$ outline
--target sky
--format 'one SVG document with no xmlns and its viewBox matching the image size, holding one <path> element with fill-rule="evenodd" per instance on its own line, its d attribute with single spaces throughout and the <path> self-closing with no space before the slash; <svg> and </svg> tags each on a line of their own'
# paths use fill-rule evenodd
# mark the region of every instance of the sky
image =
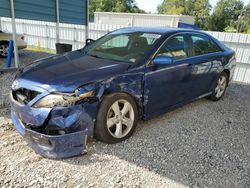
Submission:
<svg viewBox="0 0 250 188">
<path fill-rule="evenodd" d="M 157 6 L 163 2 L 163 0 L 135 0 L 135 1 L 139 7 L 139 8 L 143 9 L 147 12 L 156 13 L 157 9 Z M 217 2 L 219 0 L 210 0 L 211 5 L 214 6 Z M 244 4 L 249 3 L 250 0 L 244 0 L 242 1 L 246 3 Z"/>
</svg>

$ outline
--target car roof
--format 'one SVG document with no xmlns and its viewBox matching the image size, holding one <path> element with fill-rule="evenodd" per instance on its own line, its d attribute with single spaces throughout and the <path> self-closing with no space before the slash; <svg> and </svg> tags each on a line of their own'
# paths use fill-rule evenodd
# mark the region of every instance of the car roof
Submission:
<svg viewBox="0 0 250 188">
<path fill-rule="evenodd" d="M 203 33 L 203 32 L 197 30 L 189 29 L 178 28 L 162 27 L 128 27 L 126 28 L 122 28 L 118 30 L 121 31 L 128 31 L 141 32 L 145 32 L 154 33 L 163 34 L 179 32 L 188 32 Z"/>
</svg>

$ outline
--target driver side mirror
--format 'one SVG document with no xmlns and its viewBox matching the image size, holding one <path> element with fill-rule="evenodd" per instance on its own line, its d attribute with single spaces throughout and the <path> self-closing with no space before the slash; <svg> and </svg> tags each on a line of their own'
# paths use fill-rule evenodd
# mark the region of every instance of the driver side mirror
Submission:
<svg viewBox="0 0 250 188">
<path fill-rule="evenodd" d="M 86 46 L 91 44 L 96 41 L 92 39 L 87 39 L 85 45 L 86 43 Z"/>
<path fill-rule="evenodd" d="M 175 58 L 171 57 L 162 55 L 161 56 L 155 57 L 153 60 L 153 64 L 156 65 L 169 65 L 173 63 L 174 59 Z"/>
</svg>

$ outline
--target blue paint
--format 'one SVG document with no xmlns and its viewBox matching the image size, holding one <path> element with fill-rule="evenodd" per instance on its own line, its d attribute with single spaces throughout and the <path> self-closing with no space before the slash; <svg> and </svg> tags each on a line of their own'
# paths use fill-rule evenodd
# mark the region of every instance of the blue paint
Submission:
<svg viewBox="0 0 250 188">
<path fill-rule="evenodd" d="M 83 104 L 68 108 L 54 108 L 51 112 L 50 116 L 48 115 L 42 119 L 43 121 L 49 118 L 48 124 L 46 126 L 43 130 L 39 129 L 45 125 L 41 124 L 40 126 L 36 126 L 28 124 L 24 125 L 24 123 L 19 119 L 26 113 L 22 110 L 26 108 L 21 109 L 17 109 L 12 107 L 11 117 L 14 125 L 16 129 L 25 139 L 29 144 L 31 148 L 35 150 L 39 154 L 48 158 L 64 158 L 71 157 L 76 155 L 80 155 L 86 148 L 86 142 L 87 136 L 93 136 L 94 123 L 93 119 L 96 115 L 96 110 L 92 111 L 88 109 L 89 104 Z M 60 130 L 65 131 L 66 135 L 50 134 L 50 132 L 56 130 Z M 41 119 L 33 115 L 33 119 Z M 97 108 L 95 104 L 93 104 L 92 109 L 93 107 Z M 12 98 L 12 104 L 15 103 Z M 84 109 L 88 110 L 88 114 Z"/>
<path fill-rule="evenodd" d="M 14 41 L 12 40 L 9 41 L 8 55 L 6 65 L 7 68 L 11 67 L 11 63 L 13 54 L 14 46 Z"/>
<path fill-rule="evenodd" d="M 13 101 L 11 104 L 11 106 L 12 112 L 18 114 L 19 119 L 24 122 L 31 125 L 39 127 L 40 126 L 44 123 L 49 114 L 52 109 L 46 108 L 33 108 L 29 105 L 22 105 L 20 104 L 14 99 L 12 93 L 11 95 L 11 101 Z"/>
<path fill-rule="evenodd" d="M 154 57 L 153 63 L 156 65 L 171 65 L 173 63 L 174 59 L 172 57 L 166 56 L 159 56 L 155 58 Z"/>
<path fill-rule="evenodd" d="M 104 96 L 111 93 L 121 92 L 129 94 L 136 100 L 141 119 L 148 119 L 188 103 L 199 98 L 210 94 L 220 73 L 225 69 L 229 71 L 231 80 L 236 63 L 234 56 L 234 52 L 209 35 L 198 31 L 189 30 L 145 28 L 128 28 L 115 31 L 114 33 L 139 32 L 159 33 L 163 34 L 162 36 L 141 61 L 132 64 L 89 56 L 79 50 L 51 57 L 37 61 L 37 65 L 33 65 L 17 77 L 12 87 L 13 92 L 23 88 L 40 93 L 25 105 L 20 105 L 13 97 L 11 98 L 12 114 L 12 120 L 18 132 L 24 136 L 32 148 L 38 153 L 46 157 L 55 158 L 61 158 L 79 155 L 86 148 L 84 140 L 88 136 L 93 136 L 95 121 L 97 116 L 98 110 Z M 200 33 L 209 37 L 222 49 L 219 52 L 176 60 L 167 64 L 161 63 L 157 65 L 152 64 L 153 56 L 159 48 L 169 37 L 179 33 L 185 33 L 187 36 L 191 33 Z M 94 95 L 90 99 L 69 107 L 55 107 L 51 109 L 41 108 L 33 108 L 32 106 L 43 97 L 52 93 L 75 93 L 78 95 L 89 91 L 94 91 Z M 54 133 L 59 130 L 66 134 L 60 135 Z M 23 122 L 26 126 L 22 125 Z"/>
<path fill-rule="evenodd" d="M 25 127 L 22 123 L 20 119 L 18 118 L 17 117 L 13 111 L 11 113 L 11 118 L 14 125 L 19 134 L 23 136 L 25 135 Z"/>
<path fill-rule="evenodd" d="M 178 28 L 185 28 L 190 29 L 201 30 L 198 26 L 194 24 L 190 24 L 179 22 L 178 24 Z"/>
<path fill-rule="evenodd" d="M 62 135 L 48 135 L 34 131 L 30 130 L 32 129 L 26 129 L 22 122 L 18 120 L 18 117 L 13 113 L 12 112 L 11 116 L 15 127 L 18 131 L 25 139 L 33 150 L 37 153 L 45 157 L 50 158 L 65 158 L 74 156 L 82 154 L 86 149 L 87 131 L 88 130 L 83 130 L 76 132 L 68 134 Z"/>
<path fill-rule="evenodd" d="M 81 131 L 69 134 L 61 135 L 47 135 L 36 132 L 29 129 L 28 128 L 24 137 L 25 139 L 33 150 L 44 157 L 55 159 L 58 159 L 70 157 L 77 156 L 86 152 L 86 146 L 87 136 L 86 131 Z"/>
</svg>

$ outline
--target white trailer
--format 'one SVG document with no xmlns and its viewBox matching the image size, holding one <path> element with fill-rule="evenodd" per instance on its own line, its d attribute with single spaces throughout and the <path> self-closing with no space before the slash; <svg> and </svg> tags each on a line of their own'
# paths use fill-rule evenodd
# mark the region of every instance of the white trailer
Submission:
<svg viewBox="0 0 250 188">
<path fill-rule="evenodd" d="M 173 15 L 153 14 L 145 14 L 129 13 L 125 13 L 105 12 L 95 12 L 94 15 L 94 19 L 95 23 L 102 24 L 118 25 L 131 26 L 150 26 L 171 27 L 178 27 L 179 23 L 182 23 L 190 25 L 194 25 L 195 22 L 194 17 L 185 15 Z"/>
</svg>

